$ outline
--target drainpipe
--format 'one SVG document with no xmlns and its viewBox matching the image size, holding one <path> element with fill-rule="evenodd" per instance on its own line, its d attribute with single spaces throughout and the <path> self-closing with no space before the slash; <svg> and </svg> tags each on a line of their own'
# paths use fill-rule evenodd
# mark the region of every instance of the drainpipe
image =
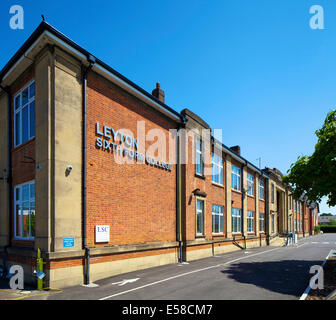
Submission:
<svg viewBox="0 0 336 320">
<path fill-rule="evenodd" d="M 242 167 L 242 219 L 241 217 L 242 225 L 242 235 L 244 239 L 245 249 L 246 251 L 246 235 L 244 233 L 244 218 L 246 213 L 244 211 L 244 203 L 246 191 L 244 188 L 244 168 L 248 167 L 247 166 L 247 162 L 245 162 L 245 163 Z"/>
<path fill-rule="evenodd" d="M 7 272 L 6 259 L 7 261 L 7 249 L 11 246 L 12 232 L 13 223 L 12 218 L 12 162 L 11 150 L 12 146 L 12 107 L 11 109 L 12 101 L 12 95 L 9 87 L 4 87 L 0 84 L 0 88 L 7 93 L 8 101 L 8 170 L 7 174 L 8 192 L 8 198 L 9 220 L 9 233 L 8 244 L 4 247 L 3 256 L 3 265 L 4 277 Z"/>
<path fill-rule="evenodd" d="M 268 218 L 269 210 L 268 212 L 269 199 L 268 195 L 269 187 L 269 178 L 266 177 L 265 182 L 265 224 L 266 240 L 266 244 L 269 245 L 269 223 Z"/>
<path fill-rule="evenodd" d="M 182 249 L 183 251 L 182 245 L 183 247 L 182 228 L 182 204 L 181 206 L 182 198 L 182 192 L 181 181 L 182 177 L 181 162 L 181 140 L 180 129 L 184 129 L 186 120 L 187 119 L 183 118 L 182 123 L 182 124 L 178 126 L 177 131 L 177 153 L 176 178 L 177 183 L 176 194 L 176 203 L 177 215 L 176 224 L 177 236 L 177 240 L 179 243 L 179 258 L 178 256 L 179 263 L 183 263 L 183 254 Z"/>
<path fill-rule="evenodd" d="M 89 66 L 83 68 L 83 74 L 82 99 L 83 107 L 82 105 L 83 113 L 83 173 L 82 171 L 83 177 L 83 188 L 82 192 L 83 202 L 83 244 L 85 252 L 85 284 L 90 284 L 90 248 L 87 247 L 87 204 L 86 206 L 87 198 L 87 164 L 86 166 L 87 158 L 87 77 L 88 73 L 92 68 L 95 62 L 95 58 L 90 55 L 88 58 Z"/>
</svg>

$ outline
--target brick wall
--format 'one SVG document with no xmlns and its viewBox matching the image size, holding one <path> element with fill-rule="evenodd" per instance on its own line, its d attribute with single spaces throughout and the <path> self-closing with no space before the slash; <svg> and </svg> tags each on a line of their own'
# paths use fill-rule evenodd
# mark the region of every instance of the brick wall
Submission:
<svg viewBox="0 0 336 320">
<path fill-rule="evenodd" d="M 112 152 L 96 149 L 96 121 L 102 126 L 106 125 L 115 129 L 130 129 L 137 139 L 137 121 L 144 121 L 146 134 L 152 129 L 162 129 L 166 136 L 166 154 L 168 158 L 169 139 L 168 130 L 176 128 L 176 124 L 172 121 L 146 106 L 146 105 L 117 87 L 95 74 L 91 73 L 88 78 L 87 101 L 87 113 L 88 117 L 87 136 L 87 217 L 88 246 L 122 245 L 140 243 L 176 240 L 176 169 L 174 164 L 171 171 L 169 171 L 146 164 L 118 164 Z M 110 243 L 95 245 L 94 230 L 96 225 L 110 225 Z M 146 142 L 146 150 L 149 145 L 154 142 Z M 175 151 L 175 140 L 171 140 Z M 167 158 L 158 160 L 167 161 Z M 154 156 L 159 157 L 156 153 Z"/>
</svg>

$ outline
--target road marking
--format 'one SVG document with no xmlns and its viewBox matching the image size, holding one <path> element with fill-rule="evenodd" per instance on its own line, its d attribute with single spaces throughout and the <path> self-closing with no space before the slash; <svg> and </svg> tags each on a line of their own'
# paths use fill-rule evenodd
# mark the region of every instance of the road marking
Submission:
<svg viewBox="0 0 336 320">
<path fill-rule="evenodd" d="M 171 280 L 181 277 L 189 275 L 195 273 L 215 268 L 229 264 L 233 262 L 259 255 L 273 251 L 278 250 L 283 248 L 284 247 L 280 247 L 278 248 L 277 248 L 265 251 L 251 255 L 247 256 L 243 256 L 243 257 L 232 260 L 222 264 L 219 264 L 200 269 L 195 270 L 163 279 L 138 287 L 124 291 L 105 297 L 98 299 L 100 300 L 104 300 L 118 296 L 131 292 L 135 291 L 151 286 Z"/>
<path fill-rule="evenodd" d="M 137 278 L 133 279 L 125 279 L 122 281 L 114 283 L 112 283 L 112 285 L 116 285 L 123 286 L 128 283 L 133 283 L 139 280 L 141 278 Z"/>
<path fill-rule="evenodd" d="M 329 242 L 323 242 L 323 244 L 329 244 Z"/>
<path fill-rule="evenodd" d="M 299 248 L 307 244 L 308 243 L 305 243 L 299 246 L 296 247 Z"/>
<path fill-rule="evenodd" d="M 313 244 L 318 244 L 320 242 L 310 242 Z"/>
</svg>

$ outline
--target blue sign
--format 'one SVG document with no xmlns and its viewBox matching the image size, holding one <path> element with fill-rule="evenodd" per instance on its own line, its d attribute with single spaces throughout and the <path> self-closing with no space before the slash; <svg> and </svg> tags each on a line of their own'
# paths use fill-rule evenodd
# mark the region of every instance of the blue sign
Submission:
<svg viewBox="0 0 336 320">
<path fill-rule="evenodd" d="M 74 247 L 74 238 L 63 238 L 63 246 L 64 248 L 69 247 Z"/>
</svg>

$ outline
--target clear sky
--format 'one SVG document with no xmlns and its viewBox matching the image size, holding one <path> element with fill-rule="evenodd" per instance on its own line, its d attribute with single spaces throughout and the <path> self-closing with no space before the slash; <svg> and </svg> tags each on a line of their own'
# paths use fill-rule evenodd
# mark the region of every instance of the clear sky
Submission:
<svg viewBox="0 0 336 320">
<path fill-rule="evenodd" d="M 153 1 L 147 0 L 73 1 L 0 0 L 0 28 L 1 44 L 0 67 L 1 69 L 38 25 L 41 21 L 41 14 L 45 15 L 46 21 L 150 93 L 158 80 L 166 95 L 166 103 L 177 111 L 188 108 L 199 115 L 214 128 L 223 129 L 223 143 L 229 146 L 240 144 L 242 156 L 258 166 L 257 158 L 262 157 L 261 166 L 275 167 L 285 173 L 298 156 L 312 154 L 316 141 L 315 130 L 321 127 L 327 112 L 335 109 L 336 101 L 336 1 L 324 0 L 231 0 Z M 16 4 L 24 7 L 24 30 L 12 30 L 9 26 L 9 8 Z M 324 30 L 314 30 L 310 28 L 310 6 L 318 4 L 324 8 Z M 336 213 L 336 208 L 328 208 L 323 201 L 320 207 L 322 212 Z"/>
</svg>

